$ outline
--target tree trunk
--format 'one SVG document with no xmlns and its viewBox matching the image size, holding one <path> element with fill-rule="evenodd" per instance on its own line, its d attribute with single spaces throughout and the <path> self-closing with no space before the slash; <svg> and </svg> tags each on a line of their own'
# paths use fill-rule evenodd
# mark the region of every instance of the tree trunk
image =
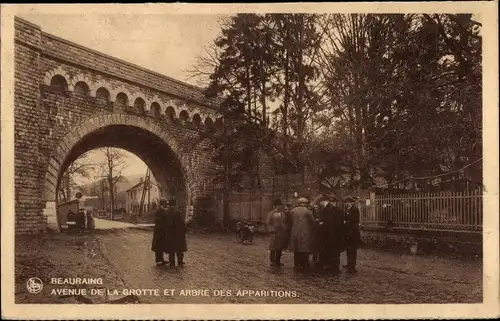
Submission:
<svg viewBox="0 0 500 321">
<path fill-rule="evenodd" d="M 249 67 L 247 63 L 246 70 L 247 88 L 246 87 L 247 93 L 247 103 L 248 113 L 249 119 L 251 119 L 252 113 L 251 94 L 251 89 L 250 76 Z"/>
<path fill-rule="evenodd" d="M 108 170 L 108 184 L 110 200 L 110 212 L 111 220 L 115 219 L 114 218 L 114 209 L 115 205 L 114 194 L 113 170 L 114 164 L 113 165 L 113 160 L 111 156 L 111 152 L 109 146 L 106 151 L 107 152 Z"/>
<path fill-rule="evenodd" d="M 298 24 L 299 34 L 298 62 L 298 100 L 296 108 L 297 108 L 297 140 L 302 143 L 305 124 L 304 103 L 305 79 L 303 68 L 303 40 L 304 18 L 302 14 L 299 14 L 299 20 Z"/>
<path fill-rule="evenodd" d="M 67 200 L 67 199 L 65 191 L 64 186 L 61 188 L 59 188 L 60 194 L 61 195 L 60 199 L 62 202 L 66 202 Z"/>
<path fill-rule="evenodd" d="M 71 199 L 71 188 L 70 184 L 71 180 L 69 173 L 69 171 L 67 171 L 65 175 L 65 187 L 66 193 L 65 191 L 65 196 L 68 200 Z"/>
<path fill-rule="evenodd" d="M 229 200 L 230 196 L 230 192 L 228 186 L 226 186 L 226 182 L 223 187 L 223 196 L 222 194 L 223 202 L 223 225 L 224 229 L 230 228 L 229 227 L 229 220 L 230 216 L 229 214 L 230 208 L 230 204 Z"/>
<path fill-rule="evenodd" d="M 70 168 L 68 168 L 64 174 L 62 176 L 59 188 L 59 192 L 61 196 L 63 202 L 69 201 L 71 193 L 70 184 L 70 178 L 69 171 L 70 173 Z"/>
<path fill-rule="evenodd" d="M 288 157 L 288 127 L 289 93 L 290 95 L 289 88 L 289 77 L 290 79 L 289 71 L 289 67 L 290 53 L 288 48 L 286 48 L 285 61 L 284 65 L 285 73 L 284 97 L 283 110 L 283 139 L 284 145 L 285 157 Z M 283 162 L 285 173 L 285 194 L 288 201 L 289 195 L 289 177 L 288 170 L 287 159 L 284 159 L 284 164 Z M 288 39 L 288 32 L 287 37 Z"/>
<path fill-rule="evenodd" d="M 105 208 L 105 190 L 104 181 L 102 178 L 100 184 L 101 200 L 101 209 L 104 210 Z"/>
<path fill-rule="evenodd" d="M 225 149 L 225 154 L 224 175 L 224 179 L 222 195 L 223 205 L 223 226 L 225 229 L 229 228 L 230 208 L 230 172 L 231 166 L 230 153 L 227 151 L 228 145 Z"/>
<path fill-rule="evenodd" d="M 299 13 L 299 40 L 298 65 L 299 73 L 298 78 L 299 82 L 298 87 L 298 96 L 297 113 L 298 117 L 297 122 L 297 139 L 300 146 L 300 150 L 303 151 L 304 146 L 304 140 L 305 118 L 305 104 L 304 100 L 305 86 L 305 76 L 303 70 L 303 48 L 304 44 L 303 40 L 304 26 L 304 15 Z M 302 174 L 302 183 L 305 183 L 304 174 L 305 168 L 303 158 L 303 152 L 299 152 L 298 154 L 300 170 Z"/>
<path fill-rule="evenodd" d="M 109 174 L 108 177 L 109 192 L 110 200 L 110 212 L 111 220 L 115 219 L 114 218 L 114 210 L 115 204 L 114 189 L 113 178 L 112 174 Z"/>
<path fill-rule="evenodd" d="M 266 100 L 267 93 L 266 88 L 266 82 L 265 67 L 262 58 L 261 59 L 260 63 L 261 73 L 261 95 L 262 113 L 262 117 L 263 127 L 266 127 L 267 119 L 267 114 L 266 116 L 267 111 Z"/>
<path fill-rule="evenodd" d="M 257 117 L 257 89 L 254 85 L 252 92 L 253 92 L 253 104 L 254 112 L 254 116 Z"/>
</svg>

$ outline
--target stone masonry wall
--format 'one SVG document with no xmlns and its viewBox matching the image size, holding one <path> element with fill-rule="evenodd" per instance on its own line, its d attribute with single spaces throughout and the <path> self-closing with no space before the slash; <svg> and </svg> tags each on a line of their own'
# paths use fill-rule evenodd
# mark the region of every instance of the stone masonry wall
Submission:
<svg viewBox="0 0 500 321">
<path fill-rule="evenodd" d="M 39 71 L 41 58 L 40 52 L 41 38 L 41 30 L 37 27 L 22 21 L 15 20 L 15 34 L 16 40 L 14 48 L 15 52 L 15 87 L 14 98 L 15 160 L 15 208 L 16 212 L 15 221 L 15 234 L 26 234 L 37 233 L 45 229 L 45 220 L 42 213 L 43 206 L 41 196 L 40 184 L 41 174 L 38 166 L 33 166 L 33 161 L 39 158 L 38 132 L 40 116 L 39 99 L 39 91 L 38 87 L 41 80 Z"/>
<path fill-rule="evenodd" d="M 445 231 L 407 230 L 404 229 L 391 231 L 384 229 L 361 227 L 361 234 L 363 247 L 372 248 L 377 248 L 401 252 L 417 254 L 428 254 L 447 255 L 473 257 L 482 257 L 482 233 L 469 233 Z"/>
</svg>

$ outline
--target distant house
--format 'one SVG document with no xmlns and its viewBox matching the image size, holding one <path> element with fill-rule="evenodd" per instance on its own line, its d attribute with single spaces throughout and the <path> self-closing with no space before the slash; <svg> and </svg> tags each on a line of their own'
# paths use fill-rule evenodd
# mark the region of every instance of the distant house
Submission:
<svg viewBox="0 0 500 321">
<path fill-rule="evenodd" d="M 130 188 L 126 190 L 127 196 L 127 211 L 132 214 L 136 214 L 139 213 L 139 209 L 144 188 L 145 183 L 143 179 L 141 178 L 140 182 Z M 160 198 L 163 194 L 162 188 L 155 182 L 151 179 L 149 189 L 148 191 L 148 186 L 146 186 L 144 201 L 145 206 L 143 210 L 145 212 L 156 209 Z"/>
</svg>

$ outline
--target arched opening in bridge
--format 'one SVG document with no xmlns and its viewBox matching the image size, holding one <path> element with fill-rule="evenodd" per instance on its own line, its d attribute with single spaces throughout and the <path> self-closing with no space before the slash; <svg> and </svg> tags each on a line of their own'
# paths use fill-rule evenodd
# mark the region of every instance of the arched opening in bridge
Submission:
<svg viewBox="0 0 500 321">
<path fill-rule="evenodd" d="M 76 83 L 74 87 L 74 92 L 78 95 L 83 96 L 87 96 L 89 92 L 89 87 L 85 82 L 81 81 L 80 81 Z"/>
<path fill-rule="evenodd" d="M 63 201 L 62 188 L 65 183 L 66 174 L 73 164 L 83 155 L 88 155 L 97 149 L 104 151 L 99 158 L 90 159 L 90 163 L 103 165 L 97 176 L 102 176 L 101 178 L 95 177 L 98 183 L 91 191 L 87 190 L 88 196 L 97 196 L 101 198 L 99 210 L 113 212 L 114 217 L 118 212 L 119 216 L 128 215 L 139 210 L 137 202 L 142 198 L 140 187 L 135 193 L 132 189 L 128 195 L 123 187 L 115 186 L 114 195 L 118 198 L 114 201 L 115 209 L 105 205 L 110 203 L 111 194 L 108 189 L 110 183 L 116 179 L 118 172 L 109 181 L 109 171 L 106 167 L 109 160 L 106 155 L 106 150 L 117 150 L 130 159 L 130 153 L 139 158 L 144 165 L 141 169 L 145 172 L 138 175 L 145 180 L 146 168 L 150 169 L 151 177 L 157 187 L 154 197 L 156 206 L 158 197 L 175 198 L 180 210 L 187 214 L 188 208 L 191 202 L 189 190 L 185 171 L 179 157 L 165 140 L 145 129 L 131 125 L 120 124 L 104 126 L 83 136 L 74 144 L 65 158 L 58 172 L 55 193 L 55 207 L 59 209 L 59 204 Z M 150 205 L 147 209 L 150 216 L 153 203 L 150 199 Z M 120 184 L 126 184 L 126 176 Z M 118 158 L 114 161 L 119 163 Z"/>
<path fill-rule="evenodd" d="M 151 105 L 151 113 L 154 118 L 160 118 L 161 116 L 161 109 L 160 105 L 156 102 L 153 102 Z"/>
<path fill-rule="evenodd" d="M 110 93 L 106 88 L 102 87 L 100 87 L 96 92 L 96 96 L 97 100 L 102 102 L 104 103 L 108 103 L 110 100 Z"/>
<path fill-rule="evenodd" d="M 166 116 L 169 121 L 173 121 L 175 119 L 176 115 L 175 110 L 172 106 L 168 106 L 166 109 Z"/>
<path fill-rule="evenodd" d="M 60 92 L 64 92 L 68 90 L 68 84 L 66 80 L 63 76 L 59 75 L 54 75 L 51 80 L 50 87 L 54 90 Z"/>
<path fill-rule="evenodd" d="M 137 156 L 125 150 L 111 147 L 105 147 L 92 150 L 83 154 L 68 166 L 61 179 L 58 191 L 58 203 L 64 208 L 72 205 L 77 193 L 82 193 L 82 205 L 97 218 L 126 222 L 152 222 L 154 213 L 158 208 L 159 201 L 161 197 L 171 198 L 170 189 L 164 190 L 146 164 Z M 103 221 L 98 220 L 95 228 L 102 228 Z M 117 224 L 104 223 L 104 226 L 113 226 Z M 68 206 L 62 205 L 69 202 Z"/>
<path fill-rule="evenodd" d="M 212 119 L 208 117 L 205 120 L 205 126 L 206 130 L 210 131 L 214 131 L 215 129 L 215 125 Z"/>
<path fill-rule="evenodd" d="M 129 102 L 128 97 L 125 93 L 121 92 L 117 94 L 115 104 L 116 102 L 116 105 L 121 107 L 125 107 L 129 106 Z"/>
<path fill-rule="evenodd" d="M 199 128 L 201 124 L 201 118 L 199 114 L 195 114 L 193 117 L 192 121 L 193 125 L 195 128 Z"/>
<path fill-rule="evenodd" d="M 182 125 L 186 124 L 189 118 L 189 115 L 187 111 L 186 110 L 182 110 L 179 115 L 179 119 Z"/>
<path fill-rule="evenodd" d="M 145 109 L 145 102 L 142 98 L 138 97 L 134 102 L 134 109 L 140 114 L 145 114 L 146 110 Z"/>
</svg>

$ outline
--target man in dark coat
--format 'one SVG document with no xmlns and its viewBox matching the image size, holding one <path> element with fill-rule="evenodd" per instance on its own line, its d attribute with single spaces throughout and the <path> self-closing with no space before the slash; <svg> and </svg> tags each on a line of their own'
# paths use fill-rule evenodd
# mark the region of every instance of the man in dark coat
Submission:
<svg viewBox="0 0 500 321">
<path fill-rule="evenodd" d="M 77 228 L 79 232 L 84 232 L 85 230 L 85 220 L 86 222 L 85 215 L 85 211 L 82 209 L 81 209 L 77 212 L 75 220 Z"/>
<path fill-rule="evenodd" d="M 166 251 L 169 255 L 170 266 L 175 267 L 175 258 L 177 254 L 177 261 L 179 266 L 184 266 L 184 254 L 187 250 L 186 237 L 186 226 L 184 216 L 176 207 L 176 202 L 174 198 L 168 201 L 166 213 Z"/>
<path fill-rule="evenodd" d="M 95 221 L 93 215 L 91 211 L 87 211 L 86 214 L 87 229 L 91 230 L 95 229 Z"/>
<path fill-rule="evenodd" d="M 292 204 L 288 202 L 286 202 L 284 208 L 285 219 L 287 231 L 287 241 L 286 243 L 287 245 L 285 249 L 286 251 L 290 251 L 290 240 L 292 224 L 291 212 L 293 208 Z"/>
<path fill-rule="evenodd" d="M 157 265 L 163 265 L 167 263 L 164 259 L 164 255 L 166 242 L 166 229 L 167 231 L 166 222 L 166 213 L 167 199 L 160 199 L 160 205 L 158 209 L 155 214 L 155 222 L 153 238 L 152 246 L 151 250 L 155 252 L 155 260 Z"/>
<path fill-rule="evenodd" d="M 67 218 L 68 229 L 72 229 L 72 225 L 69 224 L 69 222 L 71 222 L 75 221 L 75 214 L 71 209 L 68 211 Z M 76 226 L 75 227 L 76 229 Z"/>
<path fill-rule="evenodd" d="M 356 271 L 357 250 L 361 241 L 359 224 L 360 218 L 360 213 L 358 208 L 357 208 L 355 199 L 351 197 L 348 197 L 344 200 L 346 204 L 346 208 L 344 216 L 344 236 L 345 240 L 347 261 L 347 265 L 344 266 L 349 273 L 355 273 Z"/>
<path fill-rule="evenodd" d="M 319 215 L 319 206 L 318 202 L 319 198 L 317 198 L 311 202 L 310 207 L 311 212 L 312 212 L 316 222 L 314 234 L 314 250 L 312 254 L 312 264 L 316 267 L 320 266 L 319 258 L 320 250 L 322 245 L 322 241 L 320 227 L 319 222 L 320 224 Z"/>
<path fill-rule="evenodd" d="M 334 196 L 330 197 L 325 197 L 319 202 L 320 206 L 319 214 L 321 242 L 320 255 L 320 264 L 326 271 L 336 275 L 340 273 L 340 257 L 342 246 L 342 236 L 343 214 L 341 209 L 338 205 L 338 199 Z"/>
</svg>

